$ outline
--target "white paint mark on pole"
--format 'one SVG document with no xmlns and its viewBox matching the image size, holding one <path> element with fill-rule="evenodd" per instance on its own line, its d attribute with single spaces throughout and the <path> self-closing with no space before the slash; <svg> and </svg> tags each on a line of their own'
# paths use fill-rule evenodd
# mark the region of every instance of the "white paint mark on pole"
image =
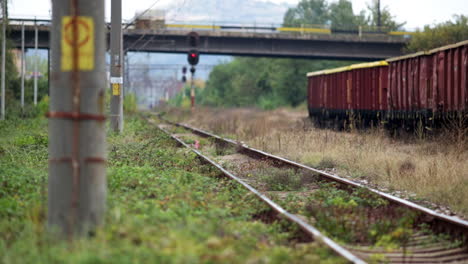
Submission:
<svg viewBox="0 0 468 264">
<path fill-rule="evenodd" d="M 110 83 L 112 84 L 116 83 L 114 84 L 123 84 L 123 77 L 111 77 L 110 79 Z"/>
</svg>

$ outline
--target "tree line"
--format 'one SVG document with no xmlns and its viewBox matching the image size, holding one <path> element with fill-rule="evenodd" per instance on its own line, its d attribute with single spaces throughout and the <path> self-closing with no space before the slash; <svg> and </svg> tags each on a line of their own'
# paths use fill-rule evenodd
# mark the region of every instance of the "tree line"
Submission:
<svg viewBox="0 0 468 264">
<path fill-rule="evenodd" d="M 351 61 L 291 59 L 247 58 L 236 57 L 233 61 L 216 66 L 212 71 L 200 97 L 202 104 L 210 106 L 225 106 L 232 107 L 255 106 L 265 109 L 271 109 L 281 106 L 297 106 L 304 102 L 306 97 L 306 77 L 307 72 L 342 66 L 355 63 Z M 368 5 L 368 10 L 355 14 L 350 0 L 346 0 L 330 3 L 326 0 L 301 0 L 295 8 L 289 8 L 285 14 L 283 24 L 288 27 L 295 27 L 321 25 L 329 25 L 333 29 L 353 30 L 358 27 L 372 27 L 378 25 L 377 4 Z M 398 30 L 405 24 L 396 22 L 386 7 L 381 10 L 380 22 L 382 29 L 391 30 Z"/>
</svg>

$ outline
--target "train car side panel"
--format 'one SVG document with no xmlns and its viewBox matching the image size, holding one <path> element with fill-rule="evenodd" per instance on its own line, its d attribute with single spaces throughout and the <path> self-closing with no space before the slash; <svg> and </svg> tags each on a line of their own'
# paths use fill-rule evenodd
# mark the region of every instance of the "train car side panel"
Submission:
<svg viewBox="0 0 468 264">
<path fill-rule="evenodd" d="M 346 111 L 347 109 L 348 111 L 347 102 L 347 76 L 348 78 L 347 72 L 343 72 L 341 75 L 340 90 L 339 98 L 341 99 L 340 102 L 340 108 Z"/>
<path fill-rule="evenodd" d="M 416 78 L 418 79 L 418 100 L 420 109 L 424 110 L 427 109 L 428 105 L 428 99 L 427 97 L 429 93 L 428 92 L 428 67 L 427 63 L 428 61 L 426 57 L 421 57 L 423 58 L 417 58 L 419 59 L 415 62 L 419 64 L 419 67 Z"/>
<path fill-rule="evenodd" d="M 346 110 L 348 110 L 349 111 L 353 109 L 353 93 L 354 95 L 353 86 L 353 72 L 346 72 Z"/>
<path fill-rule="evenodd" d="M 468 46 L 464 46 L 461 52 L 461 100 L 461 104 L 459 108 L 463 110 L 468 111 L 468 82 L 467 78 L 468 72 Z"/>
<path fill-rule="evenodd" d="M 436 71 L 437 79 L 437 110 L 440 114 L 446 111 L 446 89 L 445 85 L 446 81 L 446 71 L 445 73 L 446 65 L 446 59 L 443 53 L 439 53 L 435 55 L 437 62 Z"/>
</svg>

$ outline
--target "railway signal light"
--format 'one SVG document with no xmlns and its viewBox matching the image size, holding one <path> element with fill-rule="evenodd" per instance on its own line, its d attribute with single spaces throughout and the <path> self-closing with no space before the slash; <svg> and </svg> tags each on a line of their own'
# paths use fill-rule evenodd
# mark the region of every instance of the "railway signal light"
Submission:
<svg viewBox="0 0 468 264">
<path fill-rule="evenodd" d="M 186 76 L 187 71 L 187 67 L 185 66 L 183 66 L 182 71 L 183 76 L 182 77 L 182 82 L 185 83 L 186 81 L 187 80 L 185 74 Z"/>
<path fill-rule="evenodd" d="M 189 64 L 193 66 L 198 64 L 199 60 L 199 54 L 197 50 L 195 49 L 198 45 L 199 39 L 199 35 L 195 32 L 190 32 L 187 36 L 187 41 L 190 48 L 193 48 L 189 51 L 188 56 L 188 60 Z"/>
<path fill-rule="evenodd" d="M 198 33 L 191 31 L 187 36 L 187 42 L 189 46 L 189 47 L 194 48 L 198 46 L 199 41 L 199 37 Z"/>
<path fill-rule="evenodd" d="M 199 60 L 199 52 L 197 50 L 193 49 L 189 51 L 188 56 L 188 61 L 190 65 L 194 66 L 198 64 Z"/>
<path fill-rule="evenodd" d="M 187 80 L 186 75 L 187 71 L 187 67 L 185 66 L 183 66 L 182 71 L 182 75 L 183 73 L 182 77 L 182 81 L 184 84 Z"/>
<path fill-rule="evenodd" d="M 191 74 L 194 75 L 196 70 L 194 66 L 193 65 L 190 69 Z"/>
<path fill-rule="evenodd" d="M 182 71 L 183 74 L 185 75 L 187 71 L 187 67 L 185 66 L 183 66 Z"/>
</svg>

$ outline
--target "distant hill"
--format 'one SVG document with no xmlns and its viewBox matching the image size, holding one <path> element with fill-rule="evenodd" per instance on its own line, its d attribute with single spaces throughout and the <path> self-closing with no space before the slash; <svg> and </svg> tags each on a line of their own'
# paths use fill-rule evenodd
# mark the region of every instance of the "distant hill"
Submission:
<svg viewBox="0 0 468 264">
<path fill-rule="evenodd" d="M 278 24 L 282 22 L 284 14 L 291 5 L 285 3 L 281 4 L 278 4 L 266 1 L 244 0 L 177 0 L 166 6 L 167 11 L 166 18 L 169 21 L 204 21 L 209 22 L 213 21 L 218 22 L 230 22 L 253 23 L 253 22 L 271 24 L 271 23 Z"/>
</svg>

